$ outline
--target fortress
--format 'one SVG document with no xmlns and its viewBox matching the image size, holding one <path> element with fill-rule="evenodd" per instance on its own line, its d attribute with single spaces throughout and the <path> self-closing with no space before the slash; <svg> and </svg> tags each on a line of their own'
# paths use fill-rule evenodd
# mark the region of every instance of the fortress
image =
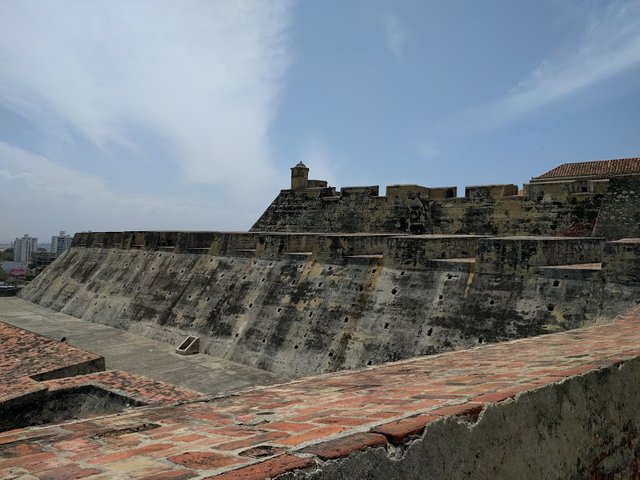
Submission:
<svg viewBox="0 0 640 480">
<path fill-rule="evenodd" d="M 0 332 L 5 349 L 0 353 L 0 413 L 0 478 L 9 478 L 185 478 L 255 479 L 262 478 L 578 478 L 593 479 L 640 478 L 640 158 L 564 164 L 533 179 L 521 189 L 512 184 L 466 187 L 464 197 L 457 197 L 457 188 L 390 185 L 382 197 L 377 186 L 335 188 L 308 177 L 309 169 L 301 163 L 291 169 L 291 187 L 282 191 L 248 232 L 111 232 L 75 234 L 72 247 L 22 291 L 19 299 L 0 299 Z M 110 370 L 110 356 L 85 352 L 82 344 L 47 338 L 47 321 L 88 329 L 99 324 L 160 345 L 194 345 L 199 357 L 215 358 L 241 375 L 246 383 L 217 387 L 220 375 L 201 387 L 184 378 L 147 377 L 148 371 Z"/>
</svg>

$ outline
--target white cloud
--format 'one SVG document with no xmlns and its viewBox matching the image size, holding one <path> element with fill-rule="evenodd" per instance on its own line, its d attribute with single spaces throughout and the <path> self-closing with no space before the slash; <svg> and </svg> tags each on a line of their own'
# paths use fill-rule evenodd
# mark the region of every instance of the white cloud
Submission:
<svg viewBox="0 0 640 480">
<path fill-rule="evenodd" d="M 399 58 L 402 56 L 407 39 L 407 32 L 405 26 L 395 14 L 386 14 L 383 19 L 383 27 L 386 47 L 395 57 Z"/>
<path fill-rule="evenodd" d="M 64 174 L 72 178 L 76 171 L 96 172 L 93 162 L 128 162 L 133 166 L 151 169 L 139 180 L 151 182 L 164 171 L 179 172 L 181 181 L 215 186 L 228 194 L 228 204 L 241 209 L 251 207 L 256 218 L 262 205 L 280 188 L 281 175 L 274 170 L 268 133 L 276 110 L 276 101 L 288 63 L 287 32 L 291 6 L 288 0 L 188 1 L 153 0 L 99 1 L 8 0 L 0 3 L 0 107 L 14 111 L 27 120 L 41 136 L 32 143 L 45 145 L 37 151 L 45 154 L 50 162 L 67 167 Z M 86 158 L 79 152 L 78 142 L 91 144 L 102 158 Z M 73 187 L 82 188 L 82 182 L 72 182 Z"/>
<path fill-rule="evenodd" d="M 437 157 L 439 155 L 439 151 L 435 148 L 433 144 L 427 141 L 422 141 L 418 146 L 419 154 L 425 158 L 430 159 Z"/>
<path fill-rule="evenodd" d="M 462 122 L 457 118 L 456 123 L 463 123 L 463 128 L 474 129 L 494 128 L 524 114 L 583 91 L 603 81 L 640 65 L 640 0 L 612 2 L 600 17 L 593 17 L 579 43 L 570 48 L 563 48 L 564 53 L 561 58 L 549 58 L 544 61 L 504 97 L 493 103 L 469 110 L 465 114 Z"/>
<path fill-rule="evenodd" d="M 181 201 L 163 196 L 115 193 L 103 179 L 94 176 L 80 173 L 58 164 L 45 157 L 22 150 L 0 141 L 0 163 L 6 168 L 0 169 L 0 205 L 3 205 L 0 241 L 6 240 L 20 232 L 27 233 L 44 238 L 62 229 L 72 232 L 82 230 L 166 229 L 161 222 L 166 222 L 179 228 L 195 228 L 199 226 L 198 220 L 205 221 L 212 216 L 229 217 L 232 213 L 212 211 L 211 206 L 201 203 Z"/>
</svg>

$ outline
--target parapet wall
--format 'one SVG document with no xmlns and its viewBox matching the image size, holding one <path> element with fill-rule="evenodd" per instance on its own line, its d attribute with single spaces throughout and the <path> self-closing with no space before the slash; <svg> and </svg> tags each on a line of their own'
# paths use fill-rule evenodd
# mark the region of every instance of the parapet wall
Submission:
<svg viewBox="0 0 640 480">
<path fill-rule="evenodd" d="M 21 298 L 77 317 L 122 328 L 177 345 L 187 335 L 200 335 L 202 350 L 213 355 L 290 376 L 347 369 L 454 349 L 580 327 L 608 319 L 637 300 L 632 262 L 621 260 L 621 245 L 605 243 L 602 239 L 494 238 L 479 236 L 422 236 L 196 232 L 125 232 L 77 234 L 72 247 L 22 291 Z M 627 259 L 639 253 L 632 249 L 625 253 Z M 604 276 L 599 262 L 608 266 Z"/>
<path fill-rule="evenodd" d="M 463 198 L 455 198 L 456 187 L 430 188 L 413 185 L 388 186 L 386 197 L 377 196 L 377 188 L 369 187 L 343 189 L 339 194 L 333 189 L 283 190 L 254 225 L 251 231 L 357 232 L 384 233 L 436 234 L 543 235 L 558 235 L 583 236 L 591 234 L 601 204 L 602 194 L 593 192 L 564 192 L 562 196 L 537 194 L 544 186 L 536 185 L 535 196 L 518 195 L 517 186 L 509 184 L 467 187 Z"/>
</svg>

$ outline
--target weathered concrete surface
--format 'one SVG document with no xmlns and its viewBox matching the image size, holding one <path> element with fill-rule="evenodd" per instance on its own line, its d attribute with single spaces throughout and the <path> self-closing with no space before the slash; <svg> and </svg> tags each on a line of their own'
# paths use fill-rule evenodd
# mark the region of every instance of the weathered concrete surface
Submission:
<svg viewBox="0 0 640 480">
<path fill-rule="evenodd" d="M 572 270 L 561 270 L 562 263 L 602 261 L 602 239 L 519 238 L 495 239 L 473 236 L 445 236 L 391 237 L 382 235 L 328 236 L 288 234 L 224 234 L 217 232 L 126 232 L 119 234 L 82 234 L 76 238 L 88 245 L 117 245 L 121 247 L 72 247 L 21 293 L 23 299 L 79 318 L 123 329 L 177 346 L 188 334 L 201 337 L 201 352 L 290 377 L 358 367 L 481 344 L 574 328 L 608 320 L 637 300 L 637 288 L 627 282 L 619 283 L 615 275 L 604 278 L 599 268 L 572 265 Z M 174 251 L 197 251 L 201 254 L 169 252 Z M 475 244 L 481 255 L 475 260 Z"/>
<path fill-rule="evenodd" d="M 611 324 L 377 366 L 354 372 L 328 374 L 279 385 L 247 390 L 238 394 L 171 406 L 145 407 L 119 415 L 0 434 L 0 478 L 31 475 L 47 478 L 64 478 L 100 475 L 104 478 L 193 478 L 240 479 L 291 478 L 362 479 L 538 479 L 542 478 L 587 479 L 638 478 L 640 420 L 640 307 L 634 308 Z"/>
<path fill-rule="evenodd" d="M 107 368 L 123 370 L 147 376 L 159 380 L 209 394 L 228 393 L 252 386 L 271 384 L 283 378 L 267 372 L 207 355 L 179 356 L 174 353 L 174 346 L 120 330 L 109 326 L 89 322 L 33 304 L 17 298 L 0 298 L 0 321 L 40 334 L 55 340 L 65 338 L 68 344 L 105 356 Z M 33 350 L 43 361 L 47 361 L 47 353 L 43 351 Z"/>
</svg>

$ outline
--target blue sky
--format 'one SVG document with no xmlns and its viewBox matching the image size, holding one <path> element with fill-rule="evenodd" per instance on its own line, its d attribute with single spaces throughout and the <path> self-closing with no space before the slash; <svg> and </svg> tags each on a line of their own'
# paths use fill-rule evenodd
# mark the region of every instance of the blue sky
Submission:
<svg viewBox="0 0 640 480">
<path fill-rule="evenodd" d="M 289 167 L 301 160 L 311 168 L 311 178 L 326 178 L 335 186 L 412 183 L 428 186 L 494 183 L 522 183 L 562 162 L 640 156 L 640 1 L 537 0 L 470 1 L 334 1 L 155 1 L 5 0 L 0 3 L 0 242 L 29 232 L 45 241 L 59 230 L 187 229 L 242 230 L 249 228 L 280 189 L 288 185 Z"/>
</svg>

